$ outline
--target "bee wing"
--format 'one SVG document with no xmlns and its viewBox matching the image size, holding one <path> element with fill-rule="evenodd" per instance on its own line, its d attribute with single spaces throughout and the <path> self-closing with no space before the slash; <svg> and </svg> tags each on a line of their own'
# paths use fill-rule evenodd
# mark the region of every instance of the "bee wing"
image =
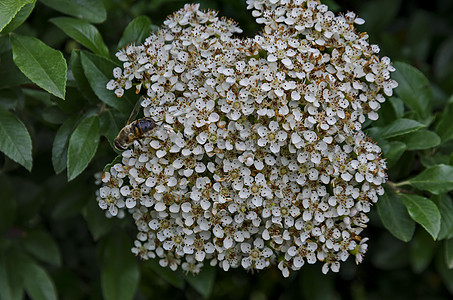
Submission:
<svg viewBox="0 0 453 300">
<path fill-rule="evenodd" d="M 130 124 L 130 121 L 136 119 L 137 116 L 139 112 L 139 109 L 137 109 L 141 106 L 141 102 L 144 100 L 144 96 L 141 96 L 137 102 L 136 103 L 127 121 L 126 125 Z"/>
</svg>

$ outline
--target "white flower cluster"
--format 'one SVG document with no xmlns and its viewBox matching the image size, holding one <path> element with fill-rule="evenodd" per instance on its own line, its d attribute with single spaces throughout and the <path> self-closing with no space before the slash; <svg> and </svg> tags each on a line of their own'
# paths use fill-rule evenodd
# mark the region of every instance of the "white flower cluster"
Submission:
<svg viewBox="0 0 453 300">
<path fill-rule="evenodd" d="M 380 59 L 377 55 L 379 47 L 368 44 L 366 33 L 356 33 L 354 25 L 364 23 L 352 13 L 336 16 L 317 0 L 247 0 L 248 7 L 264 26 L 263 32 L 253 38 L 237 38 L 233 34 L 242 32 L 233 21 L 218 17 L 216 12 L 199 10 L 199 5 L 188 5 L 167 19 L 161 29 L 139 46 L 130 45 L 116 53 L 124 67 L 114 69 L 114 78 L 106 86 L 120 97 L 126 89 L 133 87 L 147 94 L 142 104 L 144 115 L 152 117 L 160 126 L 122 153 L 122 161 L 113 165 L 103 176 L 98 196 L 99 206 L 115 216 L 121 212 L 131 212 L 139 231 L 132 252 L 144 259 L 159 257 L 160 265 L 197 273 L 206 260 L 226 270 L 230 268 L 261 269 L 275 263 L 286 278 L 291 270 L 298 270 L 306 263 L 323 262 L 322 272 L 339 271 L 340 263 L 352 255 L 360 263 L 367 248 L 366 239 L 359 236 L 368 221 L 367 213 L 383 192 L 386 165 L 379 147 L 361 131 L 365 118 L 378 119 L 377 111 L 385 100 L 382 91 L 389 97 L 397 84 L 389 75 L 394 69 L 387 57 Z"/>
</svg>

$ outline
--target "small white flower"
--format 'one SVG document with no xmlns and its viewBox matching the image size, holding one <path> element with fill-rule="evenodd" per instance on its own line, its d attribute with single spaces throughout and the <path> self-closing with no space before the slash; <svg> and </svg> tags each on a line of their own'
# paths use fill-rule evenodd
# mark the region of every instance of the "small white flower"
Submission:
<svg viewBox="0 0 453 300">
<path fill-rule="evenodd" d="M 140 45 L 130 44 L 116 54 L 123 66 L 113 69 L 113 78 L 105 86 L 119 97 L 134 86 L 137 93 L 146 94 L 141 103 L 144 116 L 152 118 L 157 126 L 123 152 L 119 161 L 96 180 L 101 185 L 96 195 L 97 201 L 108 217 L 124 217 L 126 213 L 132 214 L 139 233 L 131 251 L 143 259 L 158 257 L 161 265 L 175 270 L 180 266 L 185 272 L 198 273 L 204 263 L 218 265 L 225 270 L 232 268 L 261 269 L 277 263 L 284 277 L 288 277 L 291 270 L 300 270 L 305 263 L 323 262 L 322 272 L 339 272 L 340 264 L 354 254 L 356 262 L 361 262 L 366 251 L 366 238 L 360 239 L 360 234 L 369 220 L 366 214 L 384 191 L 382 185 L 386 180 L 386 165 L 379 147 L 363 133 L 362 127 L 367 117 L 374 121 L 381 105 L 397 85 L 390 75 L 395 70 L 388 57 L 378 58 L 379 46 L 367 43 L 368 36 L 355 32 L 354 25 L 365 22 L 351 12 L 337 16 L 317 1 L 247 0 L 247 6 L 263 29 L 255 38 L 238 38 L 233 34 L 242 32 L 233 21 L 218 17 L 216 12 L 199 10 L 199 5 L 189 4 L 165 20 L 163 26 Z"/>
</svg>

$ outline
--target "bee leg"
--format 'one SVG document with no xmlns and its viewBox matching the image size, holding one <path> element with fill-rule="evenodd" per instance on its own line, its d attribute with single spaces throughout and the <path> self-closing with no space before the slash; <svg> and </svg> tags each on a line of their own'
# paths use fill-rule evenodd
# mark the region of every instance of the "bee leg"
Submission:
<svg viewBox="0 0 453 300">
<path fill-rule="evenodd" d="M 143 140 L 136 140 L 136 141 L 140 146 L 142 149 L 144 145 L 142 141 Z"/>
</svg>

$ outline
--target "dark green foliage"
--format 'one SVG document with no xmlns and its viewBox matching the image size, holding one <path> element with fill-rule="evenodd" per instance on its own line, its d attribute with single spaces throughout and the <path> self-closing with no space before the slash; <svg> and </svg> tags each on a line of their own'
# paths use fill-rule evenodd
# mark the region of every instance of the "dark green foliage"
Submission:
<svg viewBox="0 0 453 300">
<path fill-rule="evenodd" d="M 382 105 L 379 121 L 368 123 L 367 132 L 383 149 L 389 170 L 386 193 L 372 210 L 365 236 L 370 237 L 368 252 L 362 264 L 357 267 L 351 260 L 345 263 L 338 274 L 322 275 L 319 265 L 307 265 L 284 280 L 276 267 L 254 274 L 239 270 L 225 271 L 206 266 L 197 277 L 160 267 L 157 261 L 139 262 L 130 251 L 135 233 L 132 219 L 107 219 L 95 200 L 96 188 L 94 174 L 100 171 L 117 156 L 111 143 L 127 119 L 139 97 L 132 92 L 119 99 L 105 87 L 118 63 L 114 54 L 121 47 L 133 42 L 141 43 L 167 16 L 184 5 L 185 1 L 143 0 L 104 1 L 100 0 L 0 0 L 0 234 L 0 299 L 203 299 L 448 299 L 453 293 L 453 94 L 453 2 L 449 0 L 423 1 L 395 0 L 350 0 L 324 1 L 336 12 L 354 11 L 367 21 L 358 30 L 369 32 L 371 42 L 379 44 L 383 55 L 390 56 L 397 70 L 392 76 L 400 83 L 393 96 Z M 243 36 L 253 36 L 259 29 L 243 0 L 202 0 L 201 7 L 219 10 L 220 14 L 235 19 L 244 30 Z"/>
</svg>

